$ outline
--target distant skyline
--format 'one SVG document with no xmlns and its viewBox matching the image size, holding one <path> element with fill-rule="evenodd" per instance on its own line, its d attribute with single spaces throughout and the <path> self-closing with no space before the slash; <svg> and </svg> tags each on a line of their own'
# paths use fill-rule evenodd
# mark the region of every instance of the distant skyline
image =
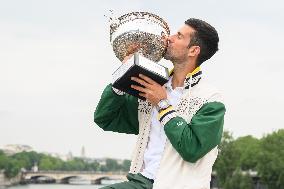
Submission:
<svg viewBox="0 0 284 189">
<path fill-rule="evenodd" d="M 87 152 L 84 146 L 82 146 L 80 150 L 80 154 L 75 154 L 70 150 L 66 153 L 62 153 L 46 151 L 38 151 L 31 146 L 23 144 L 5 144 L 0 146 L 0 150 L 2 150 L 6 153 L 7 150 L 13 153 L 18 153 L 26 151 L 27 152 L 34 151 L 38 153 L 50 154 L 51 155 L 55 156 L 59 156 L 63 159 L 64 159 L 65 161 L 66 157 L 70 156 L 74 157 L 89 158 L 97 158 L 95 157 L 88 156 Z M 21 150 L 17 152 L 17 150 L 11 148 L 16 148 L 16 146 L 19 148 L 21 148 Z M 108 157 L 101 157 L 104 158 L 110 158 Z M 65 156 L 65 159 L 64 158 Z"/>
<path fill-rule="evenodd" d="M 219 33 L 220 41 L 219 51 L 202 66 L 204 77 L 222 91 L 224 97 L 227 110 L 225 118 L 225 129 L 231 131 L 235 137 L 251 135 L 259 138 L 278 129 L 283 128 L 284 119 L 282 107 L 284 103 L 284 90 L 282 86 L 284 71 L 284 59 L 283 55 L 284 31 L 284 2 L 278 0 L 266 1 L 262 0 L 240 1 L 211 0 L 197 1 L 180 0 L 176 1 L 126 0 L 101 2 L 90 0 L 51 0 L 47 1 L 39 0 L 0 0 L 0 146 L 7 144 L 23 144 L 31 146 L 37 151 L 45 151 L 54 153 L 67 154 L 70 150 L 75 154 L 80 154 L 81 147 L 85 146 L 87 157 L 106 157 L 126 159 L 130 159 L 133 148 L 136 142 L 136 136 L 102 131 L 93 121 L 93 113 L 105 86 L 111 82 L 111 75 L 121 63 L 114 55 L 109 39 L 109 28 L 107 19 L 104 15 L 111 9 L 118 15 L 133 11 L 147 11 L 158 15 L 168 22 L 172 33 L 176 32 L 189 17 L 201 18 L 213 25 Z M 162 60 L 161 64 L 171 65 L 168 61 Z"/>
</svg>

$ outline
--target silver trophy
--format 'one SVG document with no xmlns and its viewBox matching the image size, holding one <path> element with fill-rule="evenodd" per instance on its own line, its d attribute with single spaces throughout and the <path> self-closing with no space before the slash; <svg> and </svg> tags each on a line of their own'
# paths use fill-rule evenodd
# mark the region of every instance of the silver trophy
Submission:
<svg viewBox="0 0 284 189">
<path fill-rule="evenodd" d="M 163 37 L 170 34 L 169 28 L 166 22 L 158 16 L 147 12 L 132 12 L 112 20 L 110 27 L 110 41 L 112 45 L 114 53 L 119 60 L 124 63 L 113 73 L 113 87 L 114 87 L 129 94 L 142 99 L 144 98 L 138 95 L 139 92 L 129 87 L 133 84 L 140 85 L 130 79 L 133 76 L 138 77 L 139 74 L 143 74 L 149 77 L 158 83 L 162 85 L 168 81 L 169 77 L 168 68 L 156 63 L 162 59 L 167 47 L 166 43 L 163 39 Z M 129 56 L 128 51 L 133 45 L 137 47 L 136 51 L 130 59 L 124 60 Z"/>
</svg>

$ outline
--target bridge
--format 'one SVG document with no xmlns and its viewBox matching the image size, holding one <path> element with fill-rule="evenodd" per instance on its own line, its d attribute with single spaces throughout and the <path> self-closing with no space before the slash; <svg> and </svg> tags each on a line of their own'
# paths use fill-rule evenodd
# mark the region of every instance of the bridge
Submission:
<svg viewBox="0 0 284 189">
<path fill-rule="evenodd" d="M 103 180 L 120 180 L 124 181 L 126 180 L 126 174 L 128 173 L 122 172 L 107 172 L 87 171 L 39 171 L 35 172 L 31 171 L 27 171 L 22 173 L 22 181 L 25 182 L 29 182 L 46 181 L 50 182 L 63 183 L 67 184 L 70 183 L 70 179 L 81 179 L 86 181 L 90 181 L 91 184 L 101 184 L 102 179 Z"/>
</svg>

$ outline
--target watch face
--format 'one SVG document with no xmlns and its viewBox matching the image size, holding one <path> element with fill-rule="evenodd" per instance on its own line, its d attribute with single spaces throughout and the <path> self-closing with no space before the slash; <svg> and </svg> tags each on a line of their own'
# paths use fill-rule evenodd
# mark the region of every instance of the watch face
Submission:
<svg viewBox="0 0 284 189">
<path fill-rule="evenodd" d="M 164 109 L 168 107 L 169 105 L 168 101 L 166 100 L 161 100 L 159 104 L 160 109 Z"/>
</svg>

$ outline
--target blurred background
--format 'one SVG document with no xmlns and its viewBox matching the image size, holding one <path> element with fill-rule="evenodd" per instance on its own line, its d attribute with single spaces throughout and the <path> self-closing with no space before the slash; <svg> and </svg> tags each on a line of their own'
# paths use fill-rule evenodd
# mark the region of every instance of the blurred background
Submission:
<svg viewBox="0 0 284 189">
<path fill-rule="evenodd" d="M 120 62 L 114 55 L 109 39 L 109 25 L 107 16 L 112 9 L 116 16 L 133 11 L 147 11 L 158 15 L 167 21 L 173 34 L 191 17 L 203 19 L 215 27 L 219 33 L 220 41 L 219 52 L 202 65 L 203 75 L 222 91 L 226 102 L 225 135 L 222 145 L 223 150 L 215 166 L 216 171 L 223 174 L 218 182 L 224 187 L 232 187 L 232 183 L 241 183 L 242 175 L 249 173 L 250 177 L 261 181 L 264 186 L 255 185 L 259 182 L 254 180 L 254 187 L 284 188 L 284 166 L 283 121 L 284 91 L 282 86 L 284 70 L 282 53 L 284 40 L 283 12 L 284 4 L 281 0 L 266 1 L 262 0 L 241 1 L 210 0 L 196 1 L 126 0 L 115 1 L 75 0 L 25 0 L 0 0 L 0 150 L 0 169 L 4 173 L 10 161 L 23 161 L 5 176 L 14 177 L 22 167 L 28 170 L 35 168 L 48 170 L 57 168 L 40 163 L 46 161 L 53 165 L 58 161 L 62 170 L 78 170 L 83 169 L 100 171 L 113 170 L 126 171 L 137 136 L 103 132 L 93 121 L 93 113 L 105 86 L 111 82 L 111 74 L 119 67 Z M 71 160 L 80 162 L 85 159 L 81 168 L 67 168 Z M 35 152 L 35 154 L 26 154 L 26 164 L 20 154 L 18 158 L 12 155 L 21 152 Z M 163 60 L 159 63 L 171 67 L 171 63 Z M 226 182 L 231 175 L 237 175 L 235 180 Z M 264 171 L 273 168 L 268 174 Z M 49 160 L 49 156 L 58 160 Z"/>
</svg>

